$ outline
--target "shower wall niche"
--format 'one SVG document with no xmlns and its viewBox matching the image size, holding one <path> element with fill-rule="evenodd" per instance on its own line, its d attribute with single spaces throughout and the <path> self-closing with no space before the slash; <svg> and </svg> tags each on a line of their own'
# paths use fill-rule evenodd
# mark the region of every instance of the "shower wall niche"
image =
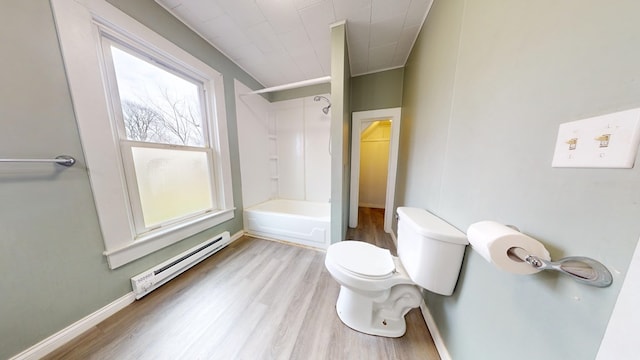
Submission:
<svg viewBox="0 0 640 360">
<path fill-rule="evenodd" d="M 329 202 L 331 190 L 330 120 L 330 111 L 326 114 L 322 111 L 328 104 L 326 100 L 315 101 L 313 96 L 285 101 L 270 103 L 259 95 L 239 95 L 250 93 L 250 89 L 236 81 L 236 99 L 238 134 L 242 183 L 243 205 L 246 208 L 274 198 L 318 202 Z"/>
</svg>

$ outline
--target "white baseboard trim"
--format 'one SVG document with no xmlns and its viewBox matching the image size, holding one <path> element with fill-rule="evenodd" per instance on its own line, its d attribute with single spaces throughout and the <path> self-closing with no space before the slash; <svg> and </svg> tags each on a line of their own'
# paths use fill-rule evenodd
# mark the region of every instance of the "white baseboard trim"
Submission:
<svg viewBox="0 0 640 360">
<path fill-rule="evenodd" d="M 364 203 L 362 203 L 361 201 L 358 205 L 359 207 L 363 207 L 381 209 L 385 209 L 385 204 Z"/>
<path fill-rule="evenodd" d="M 437 350 L 440 356 L 441 360 L 452 360 L 447 348 L 441 335 L 438 329 L 434 319 L 426 305 L 425 301 L 423 300 L 420 305 L 420 309 L 428 329 L 431 334 Z"/>
<path fill-rule="evenodd" d="M 394 232 L 390 228 L 387 232 L 385 228 L 385 230 L 391 237 L 393 241 L 397 248 L 398 243 L 397 238 Z"/>
<path fill-rule="evenodd" d="M 245 231 L 243 230 L 241 230 L 237 232 L 230 236 L 230 240 L 229 244 L 239 239 L 244 235 L 245 235 Z"/>
<path fill-rule="evenodd" d="M 24 360 L 39 359 L 52 352 L 117 312 L 135 301 L 135 296 L 133 292 L 130 292 L 118 299 L 93 313 L 74 323 L 9 359 L 12 360 Z"/>
</svg>

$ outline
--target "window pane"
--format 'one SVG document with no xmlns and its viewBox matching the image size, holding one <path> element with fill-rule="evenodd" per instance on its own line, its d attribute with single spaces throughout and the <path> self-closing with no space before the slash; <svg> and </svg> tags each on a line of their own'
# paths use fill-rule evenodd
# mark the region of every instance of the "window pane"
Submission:
<svg viewBox="0 0 640 360">
<path fill-rule="evenodd" d="M 212 208 L 211 182 L 207 156 L 206 152 L 136 147 L 131 147 L 138 185 L 145 227 L 149 227 L 167 221 Z"/>
<path fill-rule="evenodd" d="M 199 86 L 160 67 L 128 53 L 112 45 L 111 50 L 122 108 L 126 135 L 129 140 L 180 145 L 199 146 L 205 146 L 203 131 Z"/>
</svg>

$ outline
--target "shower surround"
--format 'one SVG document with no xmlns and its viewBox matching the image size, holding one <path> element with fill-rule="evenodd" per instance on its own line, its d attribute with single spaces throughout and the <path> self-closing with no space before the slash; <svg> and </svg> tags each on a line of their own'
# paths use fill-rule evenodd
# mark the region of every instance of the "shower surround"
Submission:
<svg viewBox="0 0 640 360">
<path fill-rule="evenodd" d="M 321 95 L 324 99 L 314 100 L 314 96 L 272 103 L 257 95 L 243 95 L 252 91 L 236 80 L 236 102 L 245 231 L 250 234 L 269 239 L 282 240 L 325 249 L 330 242 L 330 206 L 331 182 L 330 127 L 329 94 Z"/>
</svg>

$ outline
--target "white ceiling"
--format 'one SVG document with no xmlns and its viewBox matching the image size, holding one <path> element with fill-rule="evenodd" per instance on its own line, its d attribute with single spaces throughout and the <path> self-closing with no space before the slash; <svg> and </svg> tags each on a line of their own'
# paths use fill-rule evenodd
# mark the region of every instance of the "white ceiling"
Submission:
<svg viewBox="0 0 640 360">
<path fill-rule="evenodd" d="M 155 0 L 192 29 L 203 37 L 266 87 L 281 85 L 330 75 L 330 25 L 342 20 L 347 20 L 347 36 L 352 76 L 405 66 L 404 65 L 433 0 Z"/>
</svg>

